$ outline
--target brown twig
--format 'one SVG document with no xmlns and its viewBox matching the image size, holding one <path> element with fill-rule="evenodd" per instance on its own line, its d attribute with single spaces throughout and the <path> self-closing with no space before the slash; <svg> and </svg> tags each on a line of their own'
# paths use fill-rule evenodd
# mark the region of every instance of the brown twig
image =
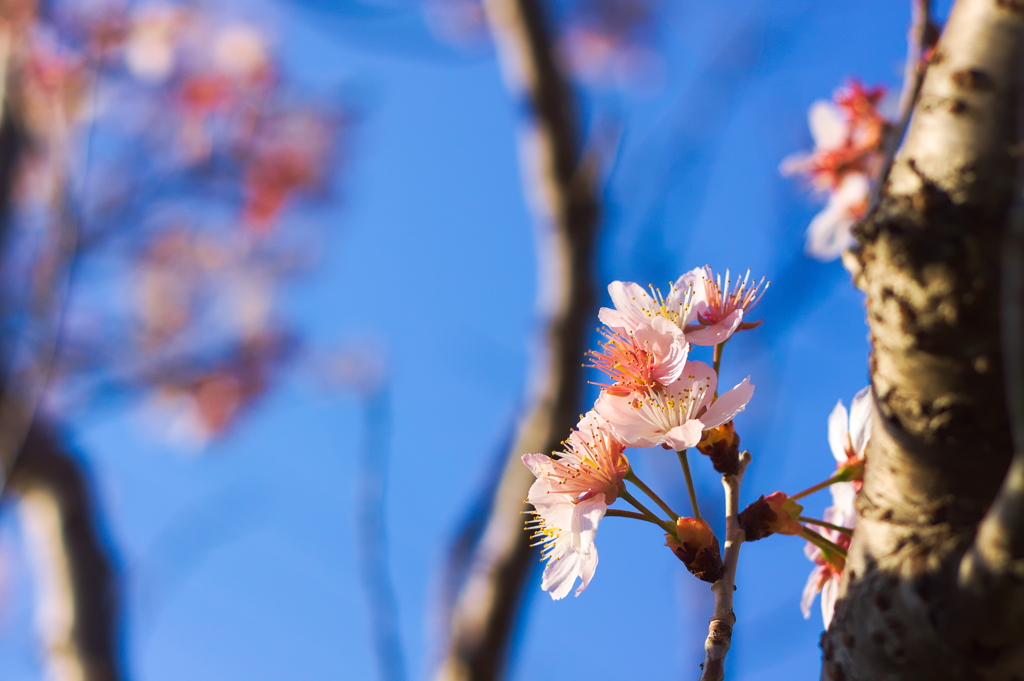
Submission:
<svg viewBox="0 0 1024 681">
<path fill-rule="evenodd" d="M 911 20 L 907 37 L 907 53 L 903 81 L 897 108 L 896 122 L 885 135 L 883 147 L 883 161 L 878 178 L 873 187 L 870 199 L 870 206 L 876 205 L 887 180 L 897 153 L 904 137 L 920 92 L 927 66 L 922 61 L 925 50 L 931 47 L 929 37 L 935 31 L 931 19 L 931 0 L 911 0 Z"/>
<path fill-rule="evenodd" d="M 744 530 L 739 526 L 739 495 L 741 482 L 746 468 L 750 461 L 750 455 L 747 450 L 740 454 L 739 470 L 736 474 L 723 476 L 722 481 L 725 490 L 726 536 L 724 555 L 724 576 L 711 586 L 714 596 L 714 608 L 705 645 L 705 660 L 702 666 L 700 681 L 722 681 L 725 677 L 724 667 L 725 659 L 730 647 L 733 629 L 736 619 L 733 609 L 733 601 L 737 565 L 741 545 L 745 538 Z"/>
<path fill-rule="evenodd" d="M 538 303 L 543 319 L 543 335 L 531 368 L 526 416 L 520 421 L 505 467 L 490 506 L 487 522 L 452 610 L 448 646 L 436 678 L 445 681 L 491 681 L 500 676 L 519 609 L 524 583 L 536 562 L 519 514 L 533 477 L 519 459 L 525 453 L 554 451 L 576 422 L 582 395 L 583 374 L 581 364 L 591 317 L 593 244 L 598 220 L 598 200 L 593 169 L 581 157 L 576 105 L 572 89 L 558 61 L 542 3 L 538 0 L 485 0 L 484 5 L 508 87 L 529 111 L 521 135 L 521 160 L 538 226 L 539 276 Z"/>
<path fill-rule="evenodd" d="M 35 424 L 26 437 L 16 465 L 10 476 L 10 490 L 17 496 L 33 570 L 37 594 L 37 623 L 42 640 L 49 677 L 59 681 L 116 681 L 121 678 L 118 624 L 118 594 L 110 550 L 98 529 L 89 485 L 78 463 L 53 434 Z"/>
</svg>

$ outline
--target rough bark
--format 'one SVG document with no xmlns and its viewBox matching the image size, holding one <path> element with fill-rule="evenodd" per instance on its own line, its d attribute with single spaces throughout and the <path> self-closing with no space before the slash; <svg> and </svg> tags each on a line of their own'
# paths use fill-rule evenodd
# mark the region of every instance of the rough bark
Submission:
<svg viewBox="0 0 1024 681">
<path fill-rule="evenodd" d="M 965 568 L 978 528 L 1007 473 L 1013 450 L 1005 393 L 1000 321 L 1002 242 L 1011 211 L 1017 133 L 1015 116 L 1024 4 L 1009 0 L 958 0 L 928 70 L 908 133 L 877 206 L 858 228 L 858 285 L 865 291 L 873 350 L 870 364 L 876 411 L 863 489 L 858 498 L 859 519 L 833 624 L 823 637 L 823 678 L 838 681 L 884 681 L 902 679 L 1009 681 L 1024 678 L 1024 630 L 1011 613 L 1020 609 L 1005 581 L 970 585 Z M 1003 628 L 977 626 L 992 616 Z"/>
<path fill-rule="evenodd" d="M 583 376 L 581 366 L 591 317 L 593 244 L 598 218 L 598 199 L 592 170 L 582 159 L 576 107 L 571 86 L 558 62 L 540 0 L 485 0 L 484 4 L 508 87 L 521 100 L 526 112 L 521 138 L 523 172 L 536 218 L 539 267 L 538 302 L 542 314 L 543 334 L 531 371 L 527 405 L 489 511 L 487 523 L 452 612 L 447 651 L 436 678 L 445 681 L 485 681 L 501 678 L 525 583 L 536 561 L 522 524 L 523 501 L 534 478 L 519 458 L 525 453 L 556 451 L 577 421 L 582 395 Z"/>
</svg>

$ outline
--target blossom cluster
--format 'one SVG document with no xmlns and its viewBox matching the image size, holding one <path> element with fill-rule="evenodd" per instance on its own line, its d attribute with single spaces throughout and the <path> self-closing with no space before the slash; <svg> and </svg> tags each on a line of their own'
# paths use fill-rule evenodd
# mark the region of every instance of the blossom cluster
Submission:
<svg viewBox="0 0 1024 681">
<path fill-rule="evenodd" d="M 860 475 L 854 474 L 852 480 L 836 482 L 829 486 L 833 502 L 824 512 L 824 521 L 837 527 L 849 528 L 845 531 L 822 526 L 813 530 L 844 551 L 849 548 L 856 522 L 855 497 L 860 488 L 866 447 L 870 437 L 871 421 L 871 404 L 870 389 L 866 386 L 852 399 L 849 417 L 841 401 L 837 403 L 828 420 L 828 441 L 840 471 L 860 468 Z M 808 579 L 801 602 L 801 608 L 805 618 L 810 617 L 810 606 L 817 593 L 821 593 L 821 607 L 824 624 L 827 629 L 832 618 L 845 563 L 844 557 L 829 552 L 828 548 L 809 542 L 805 547 L 805 555 L 816 564 Z"/>
<path fill-rule="evenodd" d="M 811 606 L 818 592 L 822 594 L 821 606 L 824 625 L 828 629 L 833 615 L 846 560 L 846 553 L 851 543 L 856 523 L 855 499 L 861 487 L 866 463 L 866 451 L 871 429 L 871 389 L 867 387 L 857 393 L 852 401 L 849 415 L 840 400 L 828 418 L 828 442 L 837 464 L 837 471 L 824 481 L 792 496 L 780 491 L 760 498 L 748 506 L 738 517 L 745 534 L 745 541 L 756 541 L 775 534 L 799 536 L 807 540 L 804 553 L 814 564 L 801 598 L 801 608 L 805 618 L 809 617 Z M 824 511 L 822 520 L 805 517 L 799 499 L 826 488 L 830 490 L 833 504 Z"/>
<path fill-rule="evenodd" d="M 709 268 L 697 268 L 682 275 L 665 294 L 651 286 L 648 290 L 632 282 L 612 282 L 608 288 L 614 307 L 600 309 L 604 338 L 599 350 L 588 353 L 591 365 L 608 375 L 593 410 L 584 415 L 559 454 L 527 454 L 522 459 L 537 478 L 528 494 L 534 518 L 528 522 L 547 562 L 541 586 L 556 599 L 564 597 L 579 577 L 578 595 L 589 583 L 598 562 L 593 537 L 610 504 L 622 497 L 642 512 L 616 512 L 657 523 L 665 529 L 668 544 L 694 574 L 713 582 L 722 572 L 717 540 L 694 506 L 695 518 L 680 518 L 634 475 L 624 452 L 627 447 L 644 448 L 658 445 L 682 453 L 706 439 L 709 432 L 727 425 L 748 403 L 755 389 L 748 378 L 719 395 L 717 361 L 724 343 L 736 332 L 759 325 L 745 318 L 767 287 L 748 275 L 733 281 L 730 274 L 715 276 Z M 625 479 L 637 485 L 669 513 L 669 520 L 658 519 L 625 490 Z M 716 367 L 689 358 L 692 346 L 716 346 Z"/>
<path fill-rule="evenodd" d="M 878 109 L 886 90 L 879 86 L 867 88 L 853 79 L 845 87 L 838 89 L 831 101 L 817 100 L 809 110 L 809 124 L 815 146 L 814 151 L 794 153 L 783 161 L 780 170 L 785 175 L 801 175 L 807 178 L 815 191 L 827 195 L 827 205 L 812 220 L 807 231 L 806 252 L 819 260 L 834 260 L 852 243 L 851 228 L 867 211 L 871 184 L 877 179 L 883 164 L 883 141 L 892 124 Z"/>
</svg>

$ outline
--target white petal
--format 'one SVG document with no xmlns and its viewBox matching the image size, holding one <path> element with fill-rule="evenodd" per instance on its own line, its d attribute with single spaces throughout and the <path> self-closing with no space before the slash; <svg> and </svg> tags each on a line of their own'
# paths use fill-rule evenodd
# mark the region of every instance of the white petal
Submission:
<svg viewBox="0 0 1024 681">
<path fill-rule="evenodd" d="M 594 547 L 594 541 L 599 524 L 605 514 L 607 506 L 603 493 L 576 504 L 573 510 L 572 531 L 570 545 L 575 552 L 583 554 L 589 553 Z"/>
<path fill-rule="evenodd" d="M 834 457 L 839 464 L 845 463 L 848 459 L 846 452 L 846 446 L 848 434 L 848 419 L 847 410 L 840 399 L 828 417 L 828 440 L 831 451 Z"/>
<path fill-rule="evenodd" d="M 728 340 L 742 321 L 743 309 L 738 309 L 719 322 L 707 327 L 692 331 L 686 334 L 686 339 L 695 345 L 708 346 L 713 346 Z"/>
<path fill-rule="evenodd" d="M 809 127 L 817 149 L 826 150 L 838 148 L 845 143 L 847 131 L 847 125 L 838 109 L 831 102 L 824 100 L 818 100 L 811 105 L 808 114 Z"/>
<path fill-rule="evenodd" d="M 706 308 L 706 288 L 704 283 L 705 273 L 704 268 L 696 268 L 680 276 L 675 285 L 675 293 L 684 301 L 687 294 L 691 289 L 693 293 L 690 303 L 690 308 L 679 320 L 680 327 L 695 323 L 698 313 Z"/>
<path fill-rule="evenodd" d="M 824 520 L 833 524 L 851 528 L 855 527 L 857 517 L 856 512 L 856 492 L 852 482 L 831 484 L 830 489 L 833 500 L 833 505 L 825 510 Z M 835 540 L 836 536 L 829 539 Z"/>
<path fill-rule="evenodd" d="M 823 621 L 826 630 L 828 629 L 834 614 L 835 606 L 838 596 L 838 592 L 839 582 L 838 578 L 834 577 L 827 580 L 823 586 L 821 592 L 821 605 Z"/>
<path fill-rule="evenodd" d="M 603 391 L 595 403 L 595 410 L 610 424 L 616 440 L 630 447 L 648 447 L 658 445 L 662 440 L 662 436 L 653 425 L 641 417 L 631 405 L 632 398 L 628 396 L 615 396 Z"/>
<path fill-rule="evenodd" d="M 735 415 L 744 410 L 746 405 L 753 395 L 754 387 L 749 381 L 749 376 L 740 383 L 718 397 L 710 406 L 701 419 L 705 428 L 711 428 L 727 422 L 733 419 Z"/>
<path fill-rule="evenodd" d="M 863 454 L 870 436 L 872 424 L 871 418 L 872 398 L 870 386 L 866 386 L 856 394 L 851 403 L 849 431 L 854 451 L 859 455 Z"/>
<path fill-rule="evenodd" d="M 814 599 L 818 592 L 817 584 L 824 566 L 816 565 L 810 574 L 803 591 L 800 605 L 802 613 L 805 619 L 809 618 L 811 613 L 811 609 Z"/>
<path fill-rule="evenodd" d="M 787 177 L 802 174 L 807 171 L 809 163 L 813 156 L 810 152 L 800 151 L 789 155 L 782 160 L 779 167 L 779 171 L 782 176 Z"/>
<path fill-rule="evenodd" d="M 563 599 L 570 591 L 580 573 L 582 557 L 578 554 L 570 550 L 558 559 L 550 560 L 545 567 L 542 578 L 541 589 L 549 592 L 553 600 Z"/>
<path fill-rule="evenodd" d="M 675 450 L 679 451 L 694 447 L 701 439 L 704 426 L 700 420 L 692 419 L 681 425 L 674 427 L 667 432 L 663 438 L 663 442 Z"/>
<path fill-rule="evenodd" d="M 633 282 L 614 281 L 608 285 L 609 294 L 616 309 L 621 315 L 620 319 L 627 331 L 632 332 L 641 323 L 649 321 L 643 310 L 652 300 L 650 294 L 637 284 Z"/>
<path fill-rule="evenodd" d="M 806 253 L 816 259 L 824 262 L 834 260 L 840 256 L 852 242 L 850 231 L 855 221 L 848 213 L 830 201 L 828 205 L 813 218 L 808 228 L 806 237 L 805 248 Z"/>
<path fill-rule="evenodd" d="M 598 554 L 595 546 L 592 551 L 588 554 L 581 556 L 580 572 L 581 584 L 575 591 L 574 595 L 578 597 L 587 587 L 592 579 L 598 563 Z"/>
</svg>

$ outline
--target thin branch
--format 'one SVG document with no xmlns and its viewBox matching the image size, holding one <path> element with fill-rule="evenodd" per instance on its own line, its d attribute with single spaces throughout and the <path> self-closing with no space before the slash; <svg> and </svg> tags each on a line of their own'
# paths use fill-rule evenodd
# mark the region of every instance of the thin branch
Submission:
<svg viewBox="0 0 1024 681">
<path fill-rule="evenodd" d="M 736 619 L 733 609 L 733 600 L 738 559 L 741 545 L 745 538 L 745 533 L 739 524 L 739 497 L 741 481 L 751 457 L 747 450 L 740 454 L 738 473 L 722 477 L 722 482 L 725 490 L 726 536 L 724 555 L 724 576 L 711 586 L 714 597 L 714 608 L 705 645 L 705 656 L 700 681 L 722 681 L 725 677 L 724 662 L 730 647 L 733 629 Z"/>
<path fill-rule="evenodd" d="M 29 432 L 10 478 L 10 489 L 18 498 L 20 515 L 24 524 L 37 592 L 37 623 L 42 639 L 49 676 L 57 681 L 116 681 L 121 678 L 118 621 L 118 594 L 110 549 L 98 528 L 89 485 L 79 465 L 52 433 L 34 425 Z"/>
<path fill-rule="evenodd" d="M 583 376 L 581 362 L 591 318 L 593 245 L 598 219 L 598 200 L 594 170 L 581 156 L 576 104 L 572 89 L 558 62 L 543 5 L 539 0 L 485 0 L 484 5 L 507 85 L 527 111 L 520 144 L 523 173 L 536 219 L 539 266 L 538 303 L 543 319 L 542 334 L 531 369 L 526 413 L 520 424 L 489 511 L 487 523 L 452 612 L 448 649 L 435 678 L 446 681 L 490 681 L 501 676 L 527 578 L 536 563 L 519 516 L 533 476 L 520 460 L 523 453 L 554 451 L 576 422 L 582 396 Z"/>
<path fill-rule="evenodd" d="M 407 677 L 399 629 L 398 605 L 390 575 L 386 517 L 386 486 L 389 456 L 390 426 L 390 401 L 386 383 L 363 395 L 364 423 L 364 445 L 360 461 L 357 488 L 357 535 L 363 586 L 371 621 L 371 630 L 381 681 L 404 681 Z"/>
<path fill-rule="evenodd" d="M 907 129 L 923 83 L 927 66 L 923 61 L 924 51 L 933 46 L 935 30 L 931 20 L 931 0 L 911 0 L 911 21 L 907 38 L 907 53 L 903 81 L 897 108 L 896 123 L 886 134 L 883 149 L 883 164 L 877 180 L 872 189 L 870 203 L 873 207 L 878 202 Z"/>
</svg>

